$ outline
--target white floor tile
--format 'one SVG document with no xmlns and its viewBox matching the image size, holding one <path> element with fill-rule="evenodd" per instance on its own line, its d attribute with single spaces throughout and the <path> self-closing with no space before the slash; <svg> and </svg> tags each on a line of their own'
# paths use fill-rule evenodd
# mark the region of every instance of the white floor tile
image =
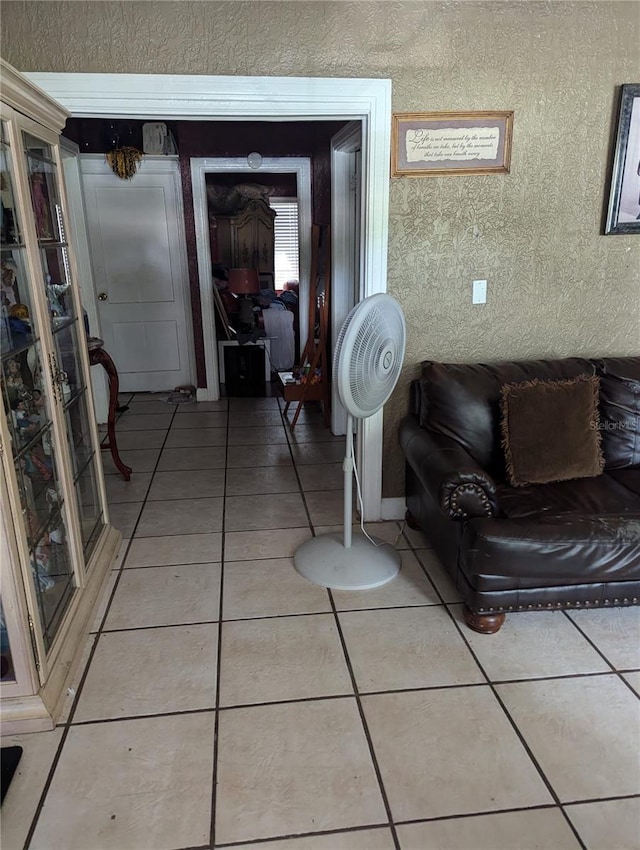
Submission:
<svg viewBox="0 0 640 850">
<path fill-rule="evenodd" d="M 220 843 L 386 823 L 386 815 L 355 699 L 337 699 L 244 708 L 221 712 L 219 722 L 218 783 L 216 814 L 216 840 Z"/>
<path fill-rule="evenodd" d="M 279 529 L 301 527 L 308 527 L 308 518 L 301 496 L 297 493 L 285 493 L 272 497 L 261 495 L 234 496 L 226 498 L 225 525 L 225 531 L 246 531 L 266 529 Z"/>
<path fill-rule="evenodd" d="M 292 558 L 232 562 L 226 565 L 224 572 L 223 601 L 223 619 L 228 619 L 280 616 L 290 614 L 330 612 L 331 608 L 328 592 L 323 588 L 310 583 L 295 571 Z"/>
<path fill-rule="evenodd" d="M 222 533 L 210 533 L 206 534 L 180 534 L 163 537 L 150 537 L 133 539 L 124 566 L 128 568 L 168 565 L 217 562 L 221 560 L 222 546 Z"/>
<path fill-rule="evenodd" d="M 210 832 L 214 723 L 213 712 L 191 715 L 152 718 L 74 727 L 70 730 L 30 847 L 34 850 L 90 850 L 173 850 L 180 847 L 207 845 Z"/>
<path fill-rule="evenodd" d="M 442 565 L 434 551 L 430 549 L 420 548 L 416 548 L 416 555 L 424 567 L 430 579 L 440 594 L 445 603 L 454 603 L 462 601 L 462 597 L 456 587 L 452 578 Z"/>
<path fill-rule="evenodd" d="M 525 612 L 508 615 L 499 632 L 490 636 L 478 634 L 467 627 L 463 618 L 461 605 L 456 605 L 451 608 L 463 630 L 464 635 L 491 680 L 495 681 L 598 672 L 606 672 L 610 669 L 600 656 L 561 612 Z"/>
<path fill-rule="evenodd" d="M 74 722 L 214 708 L 217 656 L 218 625 L 212 624 L 106 633 L 100 637 L 74 717 Z"/>
<path fill-rule="evenodd" d="M 233 496 L 263 494 L 298 493 L 299 487 L 298 480 L 293 466 L 268 466 L 249 469 L 245 468 L 235 468 L 227 470 L 226 485 L 226 496 Z"/>
<path fill-rule="evenodd" d="M 580 845 L 559 809 L 554 808 L 492 814 L 398 826 L 397 831 L 402 850 L 480 850 L 541 850 L 545 848 L 552 850 L 579 850 Z"/>
<path fill-rule="evenodd" d="M 224 493 L 224 481 L 225 475 L 224 470 L 199 469 L 197 470 L 169 471 L 159 471 L 155 473 L 148 495 L 148 500 L 153 501 L 201 498 L 222 497 Z"/>
<path fill-rule="evenodd" d="M 635 606 L 621 608 L 611 608 L 596 610 L 571 611 L 567 614 L 593 642 L 617 670 L 640 668 L 640 607 Z"/>
<path fill-rule="evenodd" d="M 635 690 L 638 695 L 640 695 L 640 671 L 634 671 L 630 672 L 624 673 L 623 677 Z"/>
<path fill-rule="evenodd" d="M 146 503 L 136 531 L 136 538 L 158 536 L 167 536 L 218 532 L 222 531 L 223 498 L 195 498 L 192 499 L 166 500 Z"/>
<path fill-rule="evenodd" d="M 173 421 L 172 428 L 172 432 L 178 429 L 207 428 L 226 428 L 227 424 L 227 411 L 211 412 L 194 411 L 187 415 L 176 415 Z"/>
<path fill-rule="evenodd" d="M 164 448 L 158 464 L 158 471 L 203 470 L 224 469 L 226 450 L 225 446 Z"/>
<path fill-rule="evenodd" d="M 171 412 L 139 414 L 128 411 L 118 420 L 117 428 L 120 433 L 130 431 L 146 431 L 168 429 L 171 423 L 173 416 Z"/>
<path fill-rule="evenodd" d="M 112 475 L 105 476 L 105 481 L 108 503 L 112 505 L 117 503 L 136 502 L 144 501 L 150 486 L 152 475 L 151 473 L 134 472 L 129 481 L 125 481 L 120 475 L 116 476 Z"/>
<path fill-rule="evenodd" d="M 558 679 L 497 685 L 499 694 L 560 799 L 565 802 L 640 793 L 640 702 L 616 675 Z"/>
<path fill-rule="evenodd" d="M 225 622 L 222 629 L 220 704 L 226 706 L 347 694 L 353 693 L 351 682 L 337 628 L 332 613 L 245 621 Z"/>
<path fill-rule="evenodd" d="M 293 557 L 296 550 L 300 545 L 312 536 L 309 527 L 298 528 L 232 532 L 225 533 L 225 563 L 241 560 L 252 560 L 256 559 Z"/>
<path fill-rule="evenodd" d="M 477 683 L 483 683 L 485 679 L 443 606 L 430 607 L 387 609 L 340 613 L 339 618 L 360 693 L 379 691 Z"/>
<path fill-rule="evenodd" d="M 0 820 L 0 842 L 3 850 L 19 850 L 23 847 L 33 819 L 64 729 L 57 728 L 52 731 L 2 737 L 2 746 L 21 746 L 23 751 L 19 765 L 3 802 Z"/>
<path fill-rule="evenodd" d="M 190 564 L 123 571 L 104 626 L 105 631 L 217 621 L 219 614 L 220 564 Z"/>
<path fill-rule="evenodd" d="M 456 688 L 364 696 L 362 701 L 394 821 L 429 818 L 549 804 L 553 800 L 495 697 L 488 687 Z"/>
<path fill-rule="evenodd" d="M 169 431 L 166 441 L 165 448 L 182 448 L 205 447 L 222 447 L 226 445 L 227 431 L 225 428 L 185 428 L 179 429 L 173 428 Z"/>
<path fill-rule="evenodd" d="M 589 850 L 638 850 L 640 846 L 640 796 L 628 799 L 604 801 L 565 806 L 565 811 Z"/>
</svg>

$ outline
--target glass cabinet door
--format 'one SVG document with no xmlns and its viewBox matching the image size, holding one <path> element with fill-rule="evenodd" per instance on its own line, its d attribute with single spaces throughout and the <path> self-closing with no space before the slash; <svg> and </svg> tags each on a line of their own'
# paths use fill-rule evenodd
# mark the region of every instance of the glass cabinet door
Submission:
<svg viewBox="0 0 640 850">
<path fill-rule="evenodd" d="M 0 384 L 11 447 L 11 455 L 17 480 L 29 551 L 31 578 L 35 592 L 45 648 L 50 646 L 76 588 L 72 558 L 67 538 L 64 505 L 58 475 L 51 403 L 43 377 L 41 336 L 27 283 L 25 247 L 14 201 L 12 153 L 4 126 L 1 140 L 2 156 L 2 206 L 3 212 L 1 252 L 2 276 L 2 335 Z"/>
<path fill-rule="evenodd" d="M 73 470 L 75 497 L 78 511 L 85 563 L 89 562 L 91 554 L 105 523 L 99 496 L 97 466 L 99 459 L 92 443 L 88 412 L 91 408 L 88 398 L 90 391 L 84 381 L 79 355 L 79 346 L 86 346 L 86 333 L 84 321 L 77 313 L 72 289 L 75 285 L 70 266 L 66 231 L 60 201 L 58 168 L 52 147 L 46 142 L 25 131 L 23 137 L 29 183 L 41 263 L 43 284 L 46 293 L 54 345 L 54 369 L 59 403 L 63 406 Z"/>
<path fill-rule="evenodd" d="M 0 681 L 5 682 L 12 682 L 16 679 L 7 626 L 5 619 L 1 598 L 0 597 Z"/>
</svg>

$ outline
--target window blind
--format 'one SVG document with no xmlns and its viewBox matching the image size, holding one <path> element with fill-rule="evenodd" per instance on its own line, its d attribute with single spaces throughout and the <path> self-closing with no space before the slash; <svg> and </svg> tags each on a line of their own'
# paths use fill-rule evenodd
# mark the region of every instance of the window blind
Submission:
<svg viewBox="0 0 640 850">
<path fill-rule="evenodd" d="M 297 199 L 287 198 L 288 199 L 270 198 L 270 205 L 276 213 L 274 224 L 275 246 L 274 266 L 275 270 L 274 281 L 276 289 L 282 289 L 286 281 L 299 280 L 299 228 L 298 205 Z"/>
</svg>

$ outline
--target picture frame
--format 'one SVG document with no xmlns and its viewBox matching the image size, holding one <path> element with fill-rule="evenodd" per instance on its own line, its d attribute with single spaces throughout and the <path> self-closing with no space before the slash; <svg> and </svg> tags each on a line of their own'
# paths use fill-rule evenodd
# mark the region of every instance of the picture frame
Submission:
<svg viewBox="0 0 640 850">
<path fill-rule="evenodd" d="M 260 288 L 262 289 L 275 290 L 274 279 L 274 274 L 271 272 L 260 272 L 259 275 Z"/>
<path fill-rule="evenodd" d="M 623 84 L 621 88 L 618 119 L 615 138 L 608 204 L 604 230 L 605 235 L 640 233 L 640 84 Z"/>
<path fill-rule="evenodd" d="M 392 134 L 392 177 L 411 176 L 431 176 L 505 174 L 510 171 L 514 111 L 470 111 L 458 112 L 398 113 L 393 115 Z"/>
</svg>

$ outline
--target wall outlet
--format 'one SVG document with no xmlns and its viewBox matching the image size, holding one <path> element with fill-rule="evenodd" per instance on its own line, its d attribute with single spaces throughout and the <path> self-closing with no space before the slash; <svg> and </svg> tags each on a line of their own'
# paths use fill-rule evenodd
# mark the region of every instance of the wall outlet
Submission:
<svg viewBox="0 0 640 850">
<path fill-rule="evenodd" d="M 485 304 L 487 299 L 487 280 L 474 280 L 472 284 L 472 304 Z"/>
</svg>

